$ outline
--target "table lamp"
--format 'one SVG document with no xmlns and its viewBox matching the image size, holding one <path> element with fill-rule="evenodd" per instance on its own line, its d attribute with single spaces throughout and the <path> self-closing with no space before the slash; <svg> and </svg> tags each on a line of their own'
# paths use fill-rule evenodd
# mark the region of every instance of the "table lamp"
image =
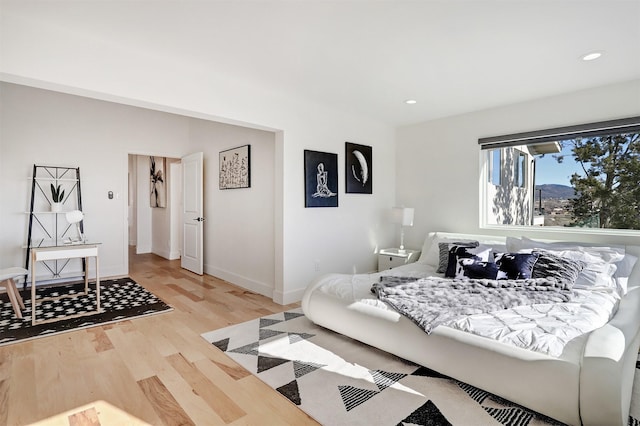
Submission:
<svg viewBox="0 0 640 426">
<path fill-rule="evenodd" d="M 393 207 L 392 210 L 391 219 L 392 223 L 399 224 L 401 233 L 400 244 L 399 250 L 401 254 L 405 252 L 404 243 L 404 227 L 409 227 L 413 226 L 414 208 L 400 207 Z"/>
<path fill-rule="evenodd" d="M 71 243 L 77 242 L 78 243 L 84 243 L 84 236 L 81 229 L 80 223 L 83 219 L 84 215 L 82 211 L 78 210 L 73 210 L 65 213 L 65 217 L 68 223 L 71 225 L 75 224 L 77 229 L 78 239 L 69 238 Z"/>
</svg>

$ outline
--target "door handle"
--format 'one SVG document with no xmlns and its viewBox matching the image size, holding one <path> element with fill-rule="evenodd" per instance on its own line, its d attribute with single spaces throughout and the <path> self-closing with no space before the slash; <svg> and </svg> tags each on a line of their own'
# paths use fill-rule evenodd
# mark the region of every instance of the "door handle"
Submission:
<svg viewBox="0 0 640 426">
<path fill-rule="evenodd" d="M 203 217 L 199 217 L 192 220 L 194 220 L 200 222 L 204 221 L 205 219 Z"/>
</svg>

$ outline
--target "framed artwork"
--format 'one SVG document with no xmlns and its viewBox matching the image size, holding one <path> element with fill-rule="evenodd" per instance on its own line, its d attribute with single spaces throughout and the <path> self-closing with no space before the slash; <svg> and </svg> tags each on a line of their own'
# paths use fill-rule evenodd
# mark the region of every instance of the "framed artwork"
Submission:
<svg viewBox="0 0 640 426">
<path fill-rule="evenodd" d="M 304 154 L 305 186 L 305 207 L 338 207 L 338 173 L 337 154 L 306 150 L 305 149 Z"/>
<path fill-rule="evenodd" d="M 246 145 L 219 152 L 219 189 L 223 190 L 227 189 L 250 188 L 251 184 L 250 149 L 250 145 Z"/>
<path fill-rule="evenodd" d="M 166 157 L 158 157 L 150 156 L 150 206 L 153 208 L 166 208 L 166 176 L 165 172 L 166 162 Z"/>
<path fill-rule="evenodd" d="M 345 145 L 345 181 L 346 193 L 372 194 L 372 147 L 346 142 Z"/>
</svg>

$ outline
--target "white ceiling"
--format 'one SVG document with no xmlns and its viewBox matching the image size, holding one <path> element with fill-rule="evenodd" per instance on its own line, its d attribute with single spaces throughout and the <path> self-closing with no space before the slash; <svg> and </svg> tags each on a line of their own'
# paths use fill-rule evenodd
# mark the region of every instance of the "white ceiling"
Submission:
<svg viewBox="0 0 640 426">
<path fill-rule="evenodd" d="M 25 19 L 62 27 L 83 37 L 107 41 L 111 45 L 176 59 L 184 63 L 233 75 L 270 88 L 361 113 L 395 126 L 640 78 L 640 0 L 550 0 L 334 1 L 303 0 L 295 1 L 252 1 L 128 0 L 58 1 L 2 0 L 3 13 L 8 11 Z M 584 63 L 579 57 L 594 50 L 605 52 L 599 60 Z M 410 98 L 418 100 L 416 105 L 406 105 L 403 101 Z"/>
</svg>

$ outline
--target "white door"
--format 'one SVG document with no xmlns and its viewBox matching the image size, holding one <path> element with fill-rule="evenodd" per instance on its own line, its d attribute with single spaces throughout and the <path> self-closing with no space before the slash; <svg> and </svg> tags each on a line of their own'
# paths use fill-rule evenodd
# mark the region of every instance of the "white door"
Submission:
<svg viewBox="0 0 640 426">
<path fill-rule="evenodd" d="M 188 155 L 182 158 L 183 188 L 183 242 L 181 258 L 181 267 L 200 275 L 203 274 L 203 163 L 203 152 Z"/>
</svg>

